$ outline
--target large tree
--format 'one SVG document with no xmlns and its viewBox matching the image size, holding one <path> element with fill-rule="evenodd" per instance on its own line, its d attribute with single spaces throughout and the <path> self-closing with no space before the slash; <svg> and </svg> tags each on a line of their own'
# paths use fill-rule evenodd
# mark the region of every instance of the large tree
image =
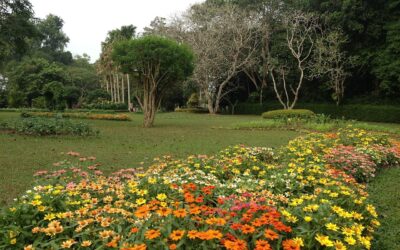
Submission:
<svg viewBox="0 0 400 250">
<path fill-rule="evenodd" d="M 154 36 L 145 36 L 145 37 L 118 42 L 114 47 L 112 57 L 115 62 L 117 62 L 123 72 L 133 74 L 137 76 L 139 85 L 141 86 L 142 92 L 140 96 L 136 97 L 141 106 L 144 113 L 144 127 L 149 127 L 153 126 L 155 115 L 164 95 L 168 89 L 176 83 L 184 80 L 192 73 L 193 67 L 193 55 L 189 48 L 172 40 Z"/>
<path fill-rule="evenodd" d="M 32 6 L 28 0 L 1 0 L 0 3 L 0 69 L 7 60 L 14 57 L 24 55 L 29 49 L 28 39 L 36 36 L 37 34 L 33 21 L 33 11 Z"/>
<path fill-rule="evenodd" d="M 237 82 L 232 79 L 252 63 L 252 59 L 257 47 L 257 42 L 256 38 L 258 27 L 257 19 L 250 13 L 241 10 L 237 6 L 229 4 L 225 4 L 221 6 L 212 4 L 199 4 L 193 6 L 186 14 L 182 23 L 185 29 L 180 29 L 185 31 L 184 39 L 192 48 L 196 56 L 196 65 L 192 79 L 199 87 L 201 92 L 205 94 L 208 105 L 209 112 L 214 114 L 220 111 L 220 104 L 230 93 L 238 88 Z"/>
</svg>

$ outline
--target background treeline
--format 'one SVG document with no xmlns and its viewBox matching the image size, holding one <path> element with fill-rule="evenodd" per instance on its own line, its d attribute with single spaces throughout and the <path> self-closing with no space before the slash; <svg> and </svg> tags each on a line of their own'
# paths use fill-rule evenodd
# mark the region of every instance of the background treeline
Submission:
<svg viewBox="0 0 400 250">
<path fill-rule="evenodd" d="M 92 65 L 87 55 L 73 57 L 65 48 L 69 40 L 62 30 L 63 20 L 59 17 L 51 15 L 42 20 L 35 18 L 29 0 L 2 0 L 0 25 L 0 107 L 72 108 L 77 107 L 123 109 L 129 106 L 138 107 L 142 91 L 135 75 L 126 72 L 113 61 L 112 54 L 114 45 L 122 41 L 150 35 L 166 37 L 188 45 L 196 56 L 193 75 L 187 80 L 165 88 L 159 108 L 172 111 L 176 106 L 201 107 L 207 109 L 210 113 L 227 112 L 251 113 L 256 114 L 275 107 L 288 109 L 298 107 L 313 106 L 309 103 L 323 103 L 326 107 L 330 105 L 330 114 L 349 117 L 348 113 L 369 109 L 366 105 L 361 109 L 350 108 L 355 104 L 387 105 L 395 110 L 400 103 L 400 0 L 360 0 L 338 1 L 316 0 L 209 0 L 192 6 L 181 15 L 170 18 L 157 17 L 138 35 L 135 25 L 127 25 L 111 31 L 103 42 L 100 59 Z M 389 107 L 381 106 L 377 108 L 383 112 Z"/>
<path fill-rule="evenodd" d="M 0 17 L 0 107 L 29 107 L 55 109 L 71 108 L 77 106 L 81 106 L 85 100 L 99 94 L 108 99 L 108 94 L 100 89 L 99 81 L 94 64 L 90 64 L 90 59 L 86 54 L 73 57 L 71 53 L 65 49 L 70 38 L 62 31 L 63 21 L 60 17 L 50 14 L 44 19 L 35 18 L 31 3 L 26 0 L 1 0 Z"/>
</svg>

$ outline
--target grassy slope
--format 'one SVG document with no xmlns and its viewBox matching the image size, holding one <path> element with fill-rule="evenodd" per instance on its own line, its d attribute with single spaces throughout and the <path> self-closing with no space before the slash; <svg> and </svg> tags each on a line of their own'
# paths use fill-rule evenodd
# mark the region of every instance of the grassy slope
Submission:
<svg viewBox="0 0 400 250">
<path fill-rule="evenodd" d="M 133 121 L 129 122 L 109 121 L 98 121 L 84 120 L 101 131 L 99 136 L 90 138 L 77 138 L 65 136 L 61 137 L 35 137 L 15 135 L 0 133 L 0 204 L 8 202 L 32 185 L 32 175 L 36 170 L 52 168 L 51 163 L 64 159 L 60 152 L 76 151 L 86 155 L 93 155 L 107 167 L 106 171 L 114 171 L 119 168 L 125 168 L 138 166 L 140 162 L 148 163 L 155 157 L 168 154 L 180 157 L 184 157 L 191 154 L 212 154 L 230 145 L 243 144 L 254 146 L 265 146 L 274 147 L 282 145 L 298 134 L 294 132 L 268 131 L 235 131 L 216 128 L 220 127 L 226 127 L 234 122 L 259 119 L 255 116 L 215 116 L 195 114 L 173 113 L 157 114 L 155 127 L 150 129 L 141 128 L 142 115 L 132 115 Z M 18 118 L 18 113 L 7 113 L 1 112 L 0 119 Z"/>
</svg>

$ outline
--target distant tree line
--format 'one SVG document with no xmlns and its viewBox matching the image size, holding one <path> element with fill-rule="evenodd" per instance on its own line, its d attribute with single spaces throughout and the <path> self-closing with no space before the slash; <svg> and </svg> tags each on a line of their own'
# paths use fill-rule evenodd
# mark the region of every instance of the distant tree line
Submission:
<svg viewBox="0 0 400 250">
<path fill-rule="evenodd" d="M 86 55 L 74 57 L 65 48 L 69 40 L 62 30 L 63 22 L 60 17 L 50 15 L 42 20 L 35 18 L 29 0 L 2 0 L 0 11 L 0 106 L 25 107 L 45 106 L 50 108 L 78 107 L 87 102 L 105 101 L 144 109 L 144 101 L 150 100 L 145 85 L 151 82 L 143 73 L 145 69 L 138 64 L 138 58 L 145 58 L 153 63 L 160 58 L 153 54 L 151 60 L 138 53 L 135 46 L 145 46 L 139 43 L 143 38 L 153 50 L 155 45 L 172 49 L 189 50 L 182 54 L 190 67 L 184 70 L 181 64 L 173 64 L 184 71 L 167 69 L 179 74 L 161 89 L 152 87 L 158 93 L 151 99 L 155 106 L 146 110 L 163 109 L 170 110 L 177 106 L 198 105 L 208 109 L 211 114 L 220 112 L 229 105 L 232 111 L 239 102 L 278 102 L 285 109 L 295 108 L 298 102 L 330 102 L 338 104 L 357 102 L 398 104 L 400 93 L 400 2 L 396 0 L 355 0 L 343 1 L 309 0 L 209 0 L 192 6 L 182 14 L 171 18 L 156 17 L 142 33 L 137 33 L 135 25 L 127 25 L 110 31 L 101 45 L 102 49 L 99 60 L 93 65 Z M 164 50 L 166 60 L 174 58 Z M 153 67 L 159 68 L 163 61 L 157 62 Z M 191 64 L 190 53 L 193 53 L 193 65 Z M 175 47 L 173 40 L 180 46 Z"/>
<path fill-rule="evenodd" d="M 86 54 L 73 57 L 71 53 L 65 49 L 70 38 L 62 31 L 63 21 L 60 17 L 50 14 L 44 19 L 35 18 L 30 2 L 26 0 L 1 0 L 0 16 L 0 107 L 30 107 L 56 109 L 70 108 L 82 105 L 91 92 L 97 90 L 97 95 L 108 98 L 107 93 L 99 93 L 100 83 L 94 64 L 90 63 L 90 58 Z"/>
</svg>

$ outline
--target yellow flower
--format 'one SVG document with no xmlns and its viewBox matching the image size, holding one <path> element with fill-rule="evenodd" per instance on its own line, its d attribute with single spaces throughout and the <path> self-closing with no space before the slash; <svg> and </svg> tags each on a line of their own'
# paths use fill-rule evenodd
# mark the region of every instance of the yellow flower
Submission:
<svg viewBox="0 0 400 250">
<path fill-rule="evenodd" d="M 149 178 L 148 179 L 148 183 L 153 184 L 155 184 L 157 182 L 157 178 L 151 177 Z"/>
<path fill-rule="evenodd" d="M 146 200 L 142 198 L 138 198 L 140 199 L 136 199 L 136 204 L 138 205 L 142 205 L 146 203 Z"/>
<path fill-rule="evenodd" d="M 302 238 L 298 237 L 291 239 L 299 246 L 304 246 L 304 243 Z"/>
<path fill-rule="evenodd" d="M 35 250 L 35 249 L 32 245 L 28 245 L 24 247 L 24 250 Z"/>
<path fill-rule="evenodd" d="M 92 242 L 88 240 L 86 240 L 82 242 L 81 245 L 83 247 L 87 247 L 91 246 Z"/>
<path fill-rule="evenodd" d="M 338 231 L 339 227 L 335 224 L 331 223 L 328 223 L 325 225 L 328 230 L 337 231 Z"/>
<path fill-rule="evenodd" d="M 355 245 L 356 244 L 356 240 L 352 237 L 348 236 L 347 238 L 346 236 L 344 240 L 350 245 Z"/>
<path fill-rule="evenodd" d="M 318 235 L 314 238 L 323 246 L 331 247 L 335 245 L 334 244 L 329 238 L 329 236 L 325 236 L 320 234 L 316 234 Z"/>
<path fill-rule="evenodd" d="M 55 219 L 56 217 L 56 215 L 52 213 L 50 214 L 46 214 L 44 218 L 44 220 L 49 220 L 50 221 Z"/>
<path fill-rule="evenodd" d="M 347 250 L 347 248 L 341 241 L 337 240 L 336 240 L 334 244 L 335 250 Z"/>
<path fill-rule="evenodd" d="M 312 217 L 308 216 L 305 216 L 304 219 L 307 223 L 308 222 L 312 221 Z"/>
<path fill-rule="evenodd" d="M 61 245 L 61 248 L 71 248 L 72 245 L 76 243 L 74 240 L 70 239 L 70 240 L 63 241 Z"/>
<path fill-rule="evenodd" d="M 10 240 L 10 244 L 14 245 L 14 244 L 18 243 L 17 242 L 16 238 L 14 238 Z"/>
<path fill-rule="evenodd" d="M 167 195 L 163 193 L 159 194 L 158 194 L 156 198 L 161 201 L 165 201 L 163 200 L 167 199 Z"/>
</svg>

